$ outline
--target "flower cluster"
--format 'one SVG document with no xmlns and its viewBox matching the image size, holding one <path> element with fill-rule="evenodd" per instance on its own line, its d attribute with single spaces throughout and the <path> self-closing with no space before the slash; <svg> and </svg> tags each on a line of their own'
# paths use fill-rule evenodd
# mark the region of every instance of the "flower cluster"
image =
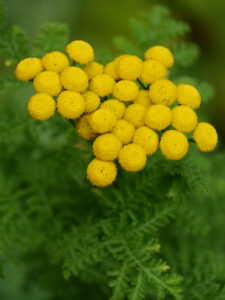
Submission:
<svg viewBox="0 0 225 300">
<path fill-rule="evenodd" d="M 164 156 L 170 160 L 180 160 L 187 154 L 189 146 L 188 133 L 193 133 L 191 141 L 195 141 L 199 149 L 204 152 L 213 151 L 217 144 L 217 132 L 213 126 L 205 122 L 198 122 L 198 117 L 195 111 L 201 105 L 201 97 L 195 87 L 185 84 L 176 85 L 171 81 L 167 79 L 168 71 L 174 64 L 174 58 L 170 50 L 162 46 L 155 46 L 148 49 L 144 54 L 143 60 L 134 55 L 121 55 L 104 66 L 94 60 L 94 49 L 86 42 L 77 40 L 68 44 L 66 48 L 67 55 L 58 51 L 47 53 L 43 58 L 26 58 L 17 65 L 15 73 L 18 79 L 24 81 L 32 80 L 36 94 L 31 97 L 28 103 L 28 112 L 34 119 L 44 121 L 52 117 L 56 110 L 64 118 L 76 120 L 76 130 L 78 135 L 87 140 L 93 140 L 93 153 L 95 157 L 89 164 L 87 168 L 87 177 L 92 184 L 99 187 L 104 187 L 112 184 L 116 180 L 117 172 L 116 158 L 122 168 L 130 172 L 138 172 L 146 166 L 147 157 L 153 155 L 159 148 Z"/>
</svg>

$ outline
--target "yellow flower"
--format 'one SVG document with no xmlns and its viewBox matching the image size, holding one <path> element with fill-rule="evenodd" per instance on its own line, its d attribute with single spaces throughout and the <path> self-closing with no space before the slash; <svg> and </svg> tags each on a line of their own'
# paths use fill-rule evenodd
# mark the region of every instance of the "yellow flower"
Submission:
<svg viewBox="0 0 225 300">
<path fill-rule="evenodd" d="M 196 142 L 198 147 L 200 151 L 205 152 L 209 152 L 214 150 L 218 142 L 218 136 L 215 128 L 210 124 L 206 122 L 202 122 L 198 124 L 194 132 L 194 133 L 193 137 Z"/>
<path fill-rule="evenodd" d="M 110 185 L 115 181 L 117 174 L 117 169 L 115 163 L 110 161 L 102 161 L 97 159 L 93 159 L 89 164 L 87 170 L 87 177 L 93 186 L 94 185 L 98 187 L 105 187 Z"/>
<path fill-rule="evenodd" d="M 132 141 L 135 130 L 134 126 L 125 120 L 118 120 L 112 132 L 122 143 L 123 144 L 127 144 L 131 142 Z"/>
<path fill-rule="evenodd" d="M 86 140 L 92 140 L 97 136 L 96 132 L 94 132 L 89 122 L 91 118 L 91 116 L 90 114 L 86 114 L 82 116 L 78 119 L 78 120 L 76 124 L 76 128 L 78 135 Z"/>
<path fill-rule="evenodd" d="M 137 128 L 134 134 L 133 142 L 138 145 L 142 147 L 146 152 L 147 155 L 151 155 L 155 153 L 156 152 L 158 148 L 159 142 L 158 134 L 153 130 L 147 127 L 144 126 Z"/>
<path fill-rule="evenodd" d="M 114 113 L 117 119 L 122 119 L 123 116 L 126 108 L 125 104 L 121 102 L 116 99 L 111 99 L 107 100 L 101 104 L 101 108 L 110 110 L 111 111 Z"/>
<path fill-rule="evenodd" d="M 93 78 L 90 83 L 90 90 L 96 93 L 98 96 L 103 97 L 107 96 L 112 93 L 113 87 L 115 83 L 114 79 L 108 75 L 104 74 L 100 74 Z"/>
<path fill-rule="evenodd" d="M 173 55 L 169 49 L 165 47 L 161 46 L 154 46 L 150 48 L 145 52 L 144 56 L 146 60 L 152 59 L 158 61 L 163 64 L 166 68 L 169 68 L 173 66 L 174 64 L 174 59 Z"/>
<path fill-rule="evenodd" d="M 80 93 L 85 91 L 87 89 L 88 85 L 88 78 L 86 73 L 81 69 L 77 67 L 71 66 L 64 69 L 61 74 L 61 81 L 65 89 L 73 91 Z"/>
<path fill-rule="evenodd" d="M 166 77 L 167 75 L 167 70 L 165 66 L 161 63 L 155 60 L 148 60 L 143 62 L 143 67 L 142 72 L 140 77 L 141 81 L 145 82 L 149 84 L 153 83 L 155 81 Z"/>
<path fill-rule="evenodd" d="M 104 66 L 101 64 L 97 62 L 93 61 L 91 62 L 90 62 L 83 67 L 83 69 L 86 73 L 89 79 L 89 80 L 93 78 L 98 75 L 102 74 L 104 69 Z"/>
<path fill-rule="evenodd" d="M 136 128 L 137 128 L 144 125 L 144 118 L 146 111 L 146 107 L 142 105 L 138 104 L 132 104 L 127 107 L 124 114 L 124 119 L 129 122 Z"/>
<path fill-rule="evenodd" d="M 119 81 L 114 85 L 113 92 L 114 97 L 121 101 L 133 101 L 137 97 L 139 88 L 138 89 L 138 85 L 135 82 L 127 80 L 122 80 L 120 81 Z"/>
<path fill-rule="evenodd" d="M 70 57 L 72 59 L 76 62 L 82 64 L 86 64 L 89 62 L 94 60 L 94 51 L 90 44 L 84 41 L 78 40 L 76 40 L 71 42 L 67 45 L 66 50 Z"/>
<path fill-rule="evenodd" d="M 99 106 L 100 104 L 100 100 L 99 96 L 94 93 L 90 91 L 85 91 L 83 95 L 85 104 L 85 112 L 88 113 L 95 111 Z"/>
<path fill-rule="evenodd" d="M 186 105 L 194 109 L 196 109 L 200 107 L 201 101 L 201 97 L 199 93 L 196 88 L 190 85 L 186 84 L 179 84 L 177 87 L 177 101 L 179 104 Z"/>
<path fill-rule="evenodd" d="M 56 106 L 56 104 L 54 100 L 50 95 L 42 93 L 37 93 L 31 97 L 28 103 L 28 111 L 31 117 L 35 118 L 34 119 L 42 121 L 50 119 L 54 114 Z"/>
<path fill-rule="evenodd" d="M 92 113 L 90 121 L 90 124 L 95 132 L 103 134 L 101 133 L 104 133 L 111 132 L 116 122 L 116 118 L 114 114 L 114 113 L 107 109 L 101 109 L 101 108 Z"/>
<path fill-rule="evenodd" d="M 96 157 L 97 158 L 101 160 L 108 161 L 108 160 L 111 161 L 117 158 L 122 145 L 121 141 L 114 135 L 110 133 L 106 134 L 104 134 L 96 138 L 96 139 L 93 144 L 93 152 Z"/>
<path fill-rule="evenodd" d="M 23 81 L 27 81 L 31 80 L 44 69 L 43 68 L 40 58 L 31 57 L 33 58 L 27 58 L 22 60 L 17 64 L 15 72 L 15 75 L 17 79 Z"/>
<path fill-rule="evenodd" d="M 44 71 L 40 73 L 34 78 L 33 83 L 34 89 L 39 93 L 44 93 L 48 94 L 52 96 L 56 96 L 60 93 L 62 88 L 59 75 L 58 74 L 58 73 L 51 71 Z"/>
<path fill-rule="evenodd" d="M 153 104 L 162 104 L 170 106 L 171 105 L 176 101 L 177 95 L 177 88 L 175 84 L 168 80 L 157 80 L 150 86 L 149 95 L 150 98 Z"/>
<path fill-rule="evenodd" d="M 118 159 L 121 166 L 121 167 L 127 171 L 132 172 L 137 172 L 141 170 L 145 167 L 147 158 L 145 150 L 140 146 L 132 143 L 124 146 L 119 153 Z"/>
<path fill-rule="evenodd" d="M 149 107 L 145 115 L 144 121 L 145 119 L 145 124 L 149 127 L 153 129 L 160 130 L 162 130 L 168 127 L 171 123 L 172 118 L 172 114 L 170 109 L 168 106 L 161 104 L 157 104 L 159 105 L 153 105 Z"/>
<path fill-rule="evenodd" d="M 68 119 L 75 119 L 79 117 L 84 111 L 85 107 L 84 98 L 79 93 L 71 91 L 64 91 L 58 96 L 57 101 L 57 109 L 60 115 Z"/>
<path fill-rule="evenodd" d="M 118 80 L 119 78 L 117 71 L 117 63 L 114 59 L 114 61 L 110 62 L 105 66 L 104 70 L 104 74 L 106 74 L 113 78 L 114 80 Z"/>
<path fill-rule="evenodd" d="M 145 107 L 149 107 L 151 105 L 151 101 L 149 96 L 149 92 L 145 90 L 139 90 L 137 97 L 134 101 L 135 104 L 139 104 L 145 106 Z"/>
<path fill-rule="evenodd" d="M 180 106 L 176 106 L 176 107 L 172 109 L 172 125 L 175 129 L 180 131 L 183 132 L 192 132 L 195 128 L 197 125 L 198 119 L 197 115 L 194 110 L 187 106 L 181 105 Z"/>
<path fill-rule="evenodd" d="M 142 71 L 142 67 L 143 63 L 141 59 L 134 55 L 126 55 L 120 59 L 117 65 L 117 72 L 120 78 L 128 80 L 135 80 L 140 77 Z"/>
<path fill-rule="evenodd" d="M 61 72 L 64 69 L 69 66 L 69 60 L 65 54 L 59 51 L 54 51 L 46 54 L 42 59 L 42 63 L 45 69 L 51 71 L 57 72 Z"/>
<path fill-rule="evenodd" d="M 162 135 L 160 143 L 160 148 L 162 153 L 167 159 L 172 160 L 179 160 L 181 159 L 187 154 L 189 146 L 187 138 L 184 134 L 178 131 L 174 130 L 168 130 Z"/>
</svg>

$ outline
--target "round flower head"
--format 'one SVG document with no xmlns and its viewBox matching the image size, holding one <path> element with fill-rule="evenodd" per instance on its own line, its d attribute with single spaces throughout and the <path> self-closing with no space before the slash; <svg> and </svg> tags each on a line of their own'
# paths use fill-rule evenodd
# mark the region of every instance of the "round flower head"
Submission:
<svg viewBox="0 0 225 300">
<path fill-rule="evenodd" d="M 98 159 L 106 161 L 110 160 L 111 161 L 117 158 L 122 145 L 121 141 L 114 135 L 110 133 L 102 135 L 98 137 L 97 137 L 93 144 L 93 150 L 94 154 Z"/>
<path fill-rule="evenodd" d="M 218 142 L 218 136 L 215 128 L 210 124 L 206 122 L 202 122 L 198 124 L 194 132 L 194 133 L 193 137 L 196 142 L 198 147 L 200 151 L 205 152 L 209 152 L 214 150 Z"/>
<path fill-rule="evenodd" d="M 186 84 L 179 84 L 177 87 L 177 102 L 180 104 L 186 105 L 194 109 L 196 109 L 200 107 L 201 101 L 201 97 L 199 93 L 196 88 L 190 85 Z"/>
<path fill-rule="evenodd" d="M 165 66 L 161 63 L 155 60 L 148 60 L 143 62 L 143 67 L 142 72 L 140 77 L 141 81 L 145 82 L 149 84 L 153 83 L 155 81 L 166 77 L 167 75 L 167 70 Z"/>
<path fill-rule="evenodd" d="M 149 94 L 149 96 L 153 104 L 162 104 L 170 106 L 171 105 L 174 103 L 177 97 L 177 88 L 175 84 L 168 80 L 162 79 L 163 80 L 158 80 L 153 83 L 150 87 Z"/>
<path fill-rule="evenodd" d="M 120 100 L 121 101 L 133 101 L 137 97 L 139 88 L 138 89 L 138 85 L 134 82 L 129 80 L 121 80 L 114 85 L 113 92 L 114 97 Z"/>
<path fill-rule="evenodd" d="M 154 46 L 150 48 L 145 52 L 144 56 L 146 60 L 152 59 L 158 61 L 163 64 L 166 68 L 169 68 L 173 66 L 174 64 L 174 59 L 173 55 L 169 49 L 165 47 L 161 46 Z"/>
<path fill-rule="evenodd" d="M 172 114 L 170 109 L 168 106 L 161 104 L 157 104 L 159 105 L 154 105 L 150 106 L 146 112 L 144 120 L 145 120 L 145 124 L 149 127 L 153 129 L 160 130 L 162 130 L 168 127 L 171 123 L 172 118 Z"/>
<path fill-rule="evenodd" d="M 121 167 L 127 171 L 132 172 L 137 172 L 141 170 L 145 167 L 147 158 L 145 150 L 140 146 L 133 143 L 124 146 L 119 153 L 118 159 L 121 166 Z"/>
<path fill-rule="evenodd" d="M 146 111 L 146 107 L 142 105 L 138 104 L 132 104 L 127 107 L 124 114 L 124 119 L 129 122 L 136 128 L 137 128 L 144 125 L 144 118 Z"/>
<path fill-rule="evenodd" d="M 120 78 L 128 80 L 135 80 L 140 77 L 142 71 L 142 67 L 143 63 L 141 59 L 134 55 L 126 55 L 120 59 L 117 65 L 117 72 Z"/>
<path fill-rule="evenodd" d="M 139 104 L 145 106 L 145 107 L 149 107 L 151 105 L 151 101 L 149 96 L 149 92 L 145 90 L 139 90 L 137 97 L 134 101 L 135 104 Z"/>
<path fill-rule="evenodd" d="M 50 119 L 54 114 L 56 106 L 56 104 L 54 100 L 50 95 L 42 93 L 38 93 L 38 94 L 33 95 L 30 99 L 28 103 L 28 111 L 32 118 L 42 121 Z"/>
<path fill-rule="evenodd" d="M 159 142 L 158 135 L 155 131 L 147 127 L 144 126 L 137 128 L 134 134 L 133 142 L 138 145 L 142 147 L 146 152 L 147 155 L 151 155 L 155 153 L 157 151 Z"/>
<path fill-rule="evenodd" d="M 104 74 L 100 74 L 93 78 L 90 83 L 90 90 L 97 94 L 98 96 L 103 97 L 107 96 L 111 94 L 113 90 L 113 87 L 115 83 L 114 79 L 108 75 Z"/>
<path fill-rule="evenodd" d="M 94 51 L 90 44 L 84 41 L 78 40 L 74 40 L 76 41 L 73 41 L 67 45 L 66 50 L 70 57 L 72 59 L 76 62 L 82 64 L 86 64 L 89 62 L 94 60 Z"/>
<path fill-rule="evenodd" d="M 45 93 L 53 96 L 57 96 L 61 91 L 62 88 L 59 75 L 58 74 L 58 73 L 51 71 L 44 71 L 40 73 L 34 78 L 33 83 L 34 89 L 39 93 Z"/>
<path fill-rule="evenodd" d="M 71 66 L 64 69 L 61 74 L 61 81 L 65 89 L 73 91 L 78 92 L 78 93 L 83 92 L 87 89 L 88 85 L 88 78 L 86 73 L 81 69 L 77 67 Z"/>
<path fill-rule="evenodd" d="M 31 80 L 38 74 L 43 70 L 43 67 L 40 59 L 38 58 L 32 57 L 34 58 L 27 58 L 22 60 L 17 64 L 15 72 L 15 75 L 17 79 L 23 81 L 27 81 Z"/>
<path fill-rule="evenodd" d="M 64 91 L 58 96 L 57 101 L 57 109 L 60 115 L 68 119 L 75 119 L 79 117 L 84 111 L 85 107 L 84 98 L 79 93 L 71 91 Z"/>
<path fill-rule="evenodd" d="M 116 118 L 113 112 L 107 109 L 101 109 L 101 108 L 92 113 L 90 121 L 90 124 L 95 132 L 98 133 L 102 134 L 103 133 L 111 132 L 116 122 Z"/>
<path fill-rule="evenodd" d="M 117 119 L 122 119 L 123 116 L 126 108 L 125 104 L 121 102 L 116 99 L 111 99 L 107 100 L 101 104 L 101 108 L 110 110 L 111 111 L 114 113 Z"/>
<path fill-rule="evenodd" d="M 109 62 L 105 67 L 104 70 L 104 74 L 106 74 L 113 78 L 114 80 L 118 80 L 119 78 L 117 71 L 117 65 L 116 61 L 111 61 L 113 62 Z"/>
<path fill-rule="evenodd" d="M 91 118 L 91 116 L 90 114 L 86 114 L 82 116 L 78 119 L 78 120 L 76 124 L 76 128 L 78 135 L 86 140 L 93 140 L 96 136 L 97 135 L 96 132 L 94 132 L 89 122 Z"/>
<path fill-rule="evenodd" d="M 195 128 L 197 125 L 198 119 L 197 115 L 194 110 L 187 106 L 182 105 L 180 106 L 176 106 L 176 107 L 172 109 L 172 125 L 175 129 L 180 131 L 183 132 L 192 132 Z"/>
<path fill-rule="evenodd" d="M 123 144 L 127 144 L 131 142 L 132 141 L 135 130 L 134 126 L 130 123 L 125 120 L 118 120 L 112 132 L 122 143 Z"/>
<path fill-rule="evenodd" d="M 102 74 L 104 69 L 104 66 L 101 64 L 97 62 L 93 61 L 91 62 L 90 62 L 83 67 L 83 69 L 86 73 L 89 79 L 89 80 L 93 78 L 98 75 Z"/>
<path fill-rule="evenodd" d="M 100 100 L 99 96 L 94 93 L 90 91 L 85 91 L 83 95 L 85 104 L 85 112 L 88 113 L 95 111 L 99 106 L 100 104 Z"/>
<path fill-rule="evenodd" d="M 189 146 L 187 138 L 184 134 L 178 131 L 174 130 L 168 130 L 162 135 L 160 143 L 160 148 L 162 153 L 167 159 L 172 160 L 179 160 L 181 159 L 187 154 Z"/>
<path fill-rule="evenodd" d="M 87 177 L 93 186 L 94 185 L 98 187 L 105 187 L 110 185 L 115 181 L 117 174 L 117 169 L 115 163 L 110 161 L 102 161 L 97 159 L 93 159 L 89 164 L 87 170 Z"/>
<path fill-rule="evenodd" d="M 45 69 L 51 71 L 57 72 L 61 72 L 64 69 L 69 66 L 69 60 L 65 54 L 59 51 L 54 51 L 46 54 L 42 59 L 42 63 Z"/>
</svg>

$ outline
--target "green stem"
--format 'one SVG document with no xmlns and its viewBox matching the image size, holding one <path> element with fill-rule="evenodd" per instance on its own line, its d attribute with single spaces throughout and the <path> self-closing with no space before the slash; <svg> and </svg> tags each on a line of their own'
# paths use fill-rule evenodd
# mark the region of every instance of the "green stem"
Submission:
<svg viewBox="0 0 225 300">
<path fill-rule="evenodd" d="M 140 84 L 143 89 L 148 90 L 148 87 L 145 86 L 140 79 L 137 79 L 137 82 Z"/>
</svg>

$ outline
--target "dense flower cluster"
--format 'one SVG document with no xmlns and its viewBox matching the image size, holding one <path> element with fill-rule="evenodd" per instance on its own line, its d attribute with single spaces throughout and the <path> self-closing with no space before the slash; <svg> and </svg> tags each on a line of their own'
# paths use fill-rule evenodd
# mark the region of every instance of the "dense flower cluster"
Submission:
<svg viewBox="0 0 225 300">
<path fill-rule="evenodd" d="M 68 44 L 66 49 L 69 59 L 64 53 L 57 51 L 50 52 L 41 58 L 26 58 L 17 65 L 15 73 L 18 79 L 24 81 L 32 80 L 34 88 L 37 93 L 31 97 L 28 103 L 29 114 L 36 120 L 46 120 L 52 117 L 56 110 L 64 118 L 76 120 L 76 130 L 78 135 L 87 140 L 93 140 L 93 153 L 95 157 L 89 164 L 87 168 L 87 177 L 92 184 L 99 187 L 104 187 L 112 184 L 116 180 L 117 172 L 116 158 L 122 168 L 130 172 L 138 172 L 146 166 L 147 156 L 153 155 L 159 148 L 164 156 L 170 160 L 180 160 L 188 153 L 189 141 L 186 134 L 193 132 L 192 141 L 196 142 L 198 148 L 203 152 L 213 151 L 217 144 L 217 132 L 213 126 L 205 122 L 198 122 L 198 117 L 195 111 L 201 105 L 201 96 L 195 87 L 185 84 L 176 85 L 167 79 L 168 71 L 174 64 L 174 58 L 170 50 L 162 46 L 155 46 L 148 49 L 144 54 L 144 60 L 134 55 L 122 55 L 104 66 L 94 60 L 94 49 L 86 42 L 77 40 Z"/>
</svg>

